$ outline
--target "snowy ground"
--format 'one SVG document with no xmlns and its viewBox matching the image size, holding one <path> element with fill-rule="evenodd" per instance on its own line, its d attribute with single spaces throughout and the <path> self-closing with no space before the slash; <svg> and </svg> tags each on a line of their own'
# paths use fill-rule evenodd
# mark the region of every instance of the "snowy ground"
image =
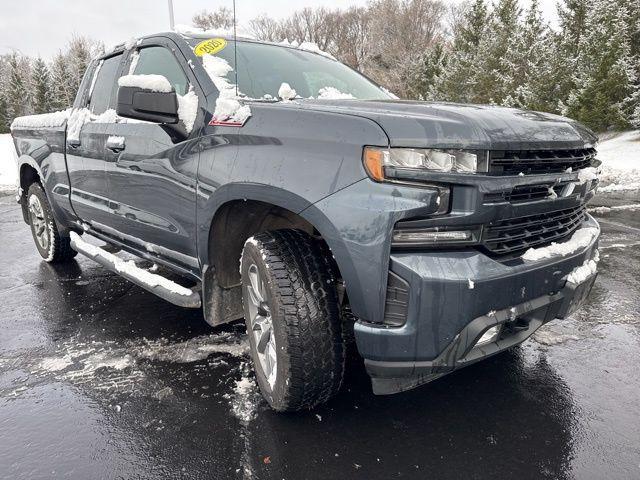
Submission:
<svg viewBox="0 0 640 480">
<path fill-rule="evenodd" d="M 17 183 L 18 173 L 17 171 L 15 150 L 11 136 L 8 134 L 0 134 L 0 191 L 10 191 L 15 190 Z"/>
<path fill-rule="evenodd" d="M 601 178 L 601 184 L 600 193 L 619 191 L 640 190 L 640 130 L 635 130 L 607 137 L 602 141 L 598 147 L 598 158 L 603 162 Z"/>
</svg>

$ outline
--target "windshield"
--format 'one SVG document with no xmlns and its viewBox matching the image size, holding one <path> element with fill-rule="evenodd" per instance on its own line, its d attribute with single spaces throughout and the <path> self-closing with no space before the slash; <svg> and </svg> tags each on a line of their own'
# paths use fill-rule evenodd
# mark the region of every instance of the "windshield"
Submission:
<svg viewBox="0 0 640 480">
<path fill-rule="evenodd" d="M 346 94 L 341 98 L 370 99 L 390 99 L 389 95 L 363 76 L 339 62 L 320 55 L 293 48 L 251 42 L 237 41 L 238 89 L 244 95 L 256 99 L 273 97 L 278 99 L 278 93 L 282 83 L 287 83 L 296 91 L 297 95 L 306 98 L 329 97 L 325 92 L 332 92 L 336 99 L 336 90 L 341 94 Z M 223 59 L 235 70 L 234 42 L 229 41 L 223 49 L 213 55 Z M 204 39 L 192 39 L 188 41 L 193 48 Z M 226 78 L 231 82 L 235 82 L 235 74 L 229 73 Z"/>
</svg>

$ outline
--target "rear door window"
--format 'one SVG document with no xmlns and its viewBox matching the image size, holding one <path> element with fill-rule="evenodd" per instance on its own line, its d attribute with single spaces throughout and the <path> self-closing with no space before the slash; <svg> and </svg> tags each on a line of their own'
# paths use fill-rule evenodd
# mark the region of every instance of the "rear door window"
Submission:
<svg viewBox="0 0 640 480">
<path fill-rule="evenodd" d="M 167 48 L 156 46 L 143 48 L 139 52 L 139 57 L 133 73 L 137 75 L 146 74 L 155 74 L 164 76 L 174 88 L 177 94 L 184 95 L 187 93 L 189 84 L 187 77 L 179 63 L 172 53 Z"/>
<path fill-rule="evenodd" d="M 90 109 L 92 113 L 98 115 L 105 112 L 109 107 L 119 71 L 120 64 L 122 57 L 122 53 L 103 60 L 102 64 L 98 69 L 96 78 L 91 92 L 90 103 Z"/>
</svg>

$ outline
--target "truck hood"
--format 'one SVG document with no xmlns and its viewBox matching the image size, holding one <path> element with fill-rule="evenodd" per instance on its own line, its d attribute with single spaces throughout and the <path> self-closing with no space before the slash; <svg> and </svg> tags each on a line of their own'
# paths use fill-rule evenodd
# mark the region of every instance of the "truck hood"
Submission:
<svg viewBox="0 0 640 480">
<path fill-rule="evenodd" d="M 565 149 L 590 148 L 596 144 L 598 138 L 589 129 L 570 119 L 552 114 L 495 106 L 407 101 L 319 100 L 302 100 L 295 103 L 302 109 L 319 110 L 368 118 L 380 125 L 387 135 L 391 146 L 421 148 L 425 147 L 506 150 Z"/>
</svg>

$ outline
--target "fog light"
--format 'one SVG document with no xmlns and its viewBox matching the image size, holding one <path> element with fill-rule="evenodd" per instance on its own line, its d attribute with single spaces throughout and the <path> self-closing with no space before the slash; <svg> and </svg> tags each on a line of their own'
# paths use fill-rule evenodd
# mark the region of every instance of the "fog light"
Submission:
<svg viewBox="0 0 640 480">
<path fill-rule="evenodd" d="M 499 324 L 488 329 L 480 338 L 476 343 L 476 346 L 481 346 L 492 342 L 496 340 L 498 336 L 500 327 Z"/>
<path fill-rule="evenodd" d="M 400 243 L 407 242 L 411 243 L 415 242 L 434 243 L 445 241 L 463 241 L 472 239 L 472 231 L 430 231 L 420 230 L 412 231 L 408 230 L 404 231 L 398 230 L 393 233 L 393 241 Z"/>
</svg>

